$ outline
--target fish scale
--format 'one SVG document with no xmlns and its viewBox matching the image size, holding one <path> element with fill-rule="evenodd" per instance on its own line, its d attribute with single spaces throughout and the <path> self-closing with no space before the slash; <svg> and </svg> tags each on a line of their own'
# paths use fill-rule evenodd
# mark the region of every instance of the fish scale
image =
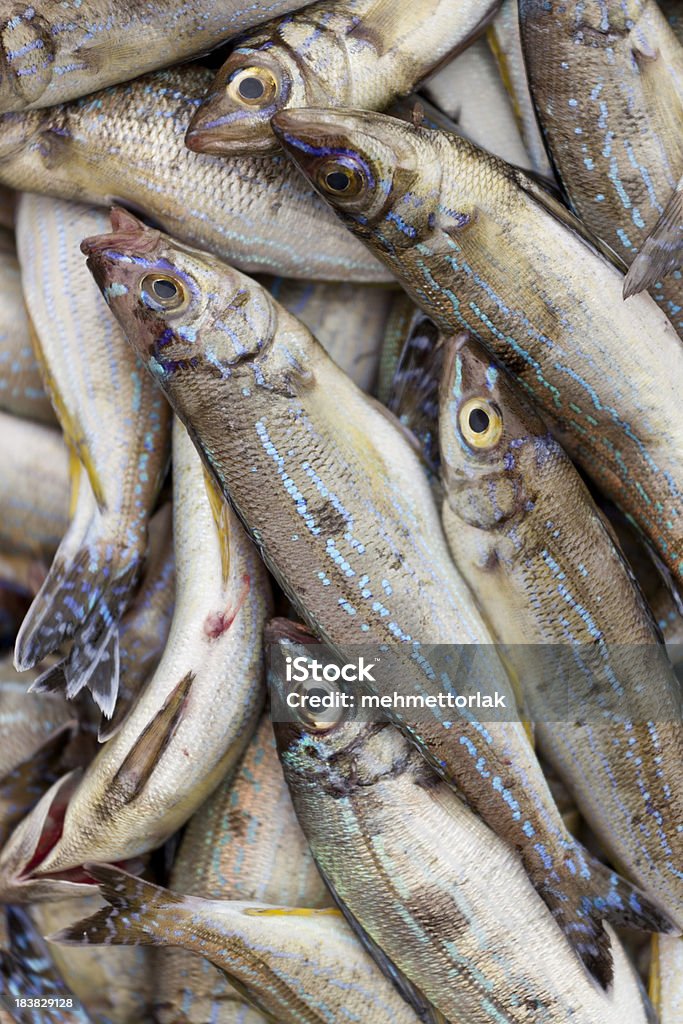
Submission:
<svg viewBox="0 0 683 1024">
<path fill-rule="evenodd" d="M 517 715 L 513 690 L 468 588 L 452 564 L 420 458 L 394 419 L 373 403 L 337 368 L 308 331 L 253 281 L 206 254 L 186 248 L 121 211 L 113 211 L 114 233 L 83 241 L 88 264 L 130 340 L 187 426 L 208 468 L 254 538 L 265 561 L 307 622 L 346 660 L 356 661 L 359 648 L 381 653 L 384 677 L 370 688 L 428 695 L 477 691 L 491 700 L 502 694 L 509 720 L 480 721 L 473 712 L 428 707 L 428 716 L 417 722 L 395 708 L 387 711 L 435 767 L 499 833 L 518 849 L 533 880 L 577 949 L 605 985 L 610 977 L 609 943 L 598 919 L 605 910 L 668 930 L 664 917 L 638 900 L 628 886 L 587 855 L 566 830 Z M 167 318 L 143 288 L 157 273 L 173 283 L 182 305 Z M 447 654 L 438 662 L 432 644 L 445 645 Z"/>
<path fill-rule="evenodd" d="M 647 293 L 622 301 L 623 276 L 587 237 L 580 223 L 531 179 L 457 136 L 408 126 L 379 113 L 309 110 L 279 114 L 273 122 L 288 152 L 310 180 L 314 178 L 321 148 L 357 168 L 363 182 L 360 191 L 346 199 L 325 194 L 349 228 L 392 268 L 412 297 L 447 334 L 465 329 L 488 348 L 552 424 L 554 432 L 573 459 L 640 529 L 678 582 L 683 579 L 683 482 L 679 454 L 683 449 L 679 394 L 683 375 L 683 346 L 671 323 Z"/>
</svg>

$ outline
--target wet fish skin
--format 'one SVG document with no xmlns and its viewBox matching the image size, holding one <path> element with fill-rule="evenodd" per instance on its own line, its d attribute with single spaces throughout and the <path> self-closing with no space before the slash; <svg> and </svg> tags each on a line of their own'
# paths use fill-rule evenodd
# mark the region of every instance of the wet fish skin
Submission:
<svg viewBox="0 0 683 1024">
<path fill-rule="evenodd" d="M 3 442 L 0 446 L 0 550 L 9 555 L 24 555 L 49 563 L 57 548 L 68 526 L 69 493 L 69 458 L 67 448 L 59 432 L 47 426 L 19 418 L 0 411 L 0 432 Z"/>
<path fill-rule="evenodd" d="M 255 728 L 264 697 L 262 629 L 271 608 L 267 574 L 245 533 L 206 475 L 183 426 L 176 420 L 173 444 L 174 484 L 174 538 L 177 568 L 176 604 L 171 630 L 161 661 L 121 728 L 100 750 L 68 804 L 61 833 L 33 870 L 37 877 L 76 868 L 86 860 L 123 861 L 156 848 L 178 830 L 240 758 Z"/>
<path fill-rule="evenodd" d="M 182 135 L 211 80 L 210 70 L 190 66 L 160 72 L 57 108 L 0 116 L 0 182 L 65 199 L 107 206 L 115 200 L 140 211 L 179 238 L 207 249 L 247 270 L 307 279 L 389 281 L 386 270 L 336 223 L 330 213 L 284 158 L 240 158 L 228 164 L 222 159 L 194 154 L 184 147 Z"/>
<path fill-rule="evenodd" d="M 539 749 L 570 790 L 582 814 L 613 861 L 683 928 L 683 697 L 646 600 L 574 466 L 541 420 L 483 348 L 466 337 L 448 339 L 440 390 L 439 436 L 445 497 L 441 513 L 450 550 L 521 682 Z M 489 423 L 484 432 L 475 435 L 466 418 L 477 414 Z"/>
<path fill-rule="evenodd" d="M 683 448 L 678 392 L 683 376 L 683 350 L 675 330 L 651 298 L 644 293 L 623 303 L 621 273 L 586 242 L 580 223 L 524 175 L 454 135 L 415 128 L 376 113 L 308 110 L 277 115 L 273 122 L 288 152 L 311 181 L 317 174 L 316 146 L 338 153 L 361 177 L 354 179 L 355 196 L 328 198 L 346 224 L 390 266 L 414 299 L 447 334 L 468 330 L 502 363 L 550 421 L 557 438 L 603 492 L 635 522 L 679 582 L 683 577 L 683 482 L 676 453 Z M 381 191 L 364 184 L 365 166 L 372 168 L 373 180 L 385 182 Z"/>
<path fill-rule="evenodd" d="M 615 942 L 616 970 L 613 992 L 606 998 L 581 970 L 511 851 L 431 770 L 401 735 L 385 722 L 333 721 L 330 728 L 310 731 L 296 721 L 275 723 L 279 753 L 300 822 L 319 865 L 343 910 L 448 1020 L 466 1024 L 511 1024 L 537 1018 L 549 1022 L 617 1022 L 623 1012 L 642 1022 L 645 1018 L 623 950 Z M 300 653 L 296 633 L 289 632 L 290 652 Z"/>
<path fill-rule="evenodd" d="M 407 95 L 450 54 L 465 47 L 493 15 L 499 0 L 468 0 L 455 4 L 450 0 L 423 0 L 397 4 L 387 0 L 322 0 L 291 16 L 274 21 L 239 39 L 214 80 L 207 96 L 189 126 L 185 142 L 193 151 L 226 155 L 275 153 L 280 147 L 270 128 L 270 118 L 279 110 L 310 105 L 382 110 L 398 96 Z M 240 89 L 251 87 L 262 90 L 258 98 L 244 98 Z"/>
<path fill-rule="evenodd" d="M 511 99 L 520 133 L 534 172 L 553 181 L 554 175 L 545 147 L 529 86 L 520 32 L 518 0 L 504 0 L 487 33 L 487 39 L 498 64 L 501 76 Z"/>
<path fill-rule="evenodd" d="M 624 282 L 624 297 L 627 298 L 645 289 L 653 290 L 655 295 L 673 293 L 675 299 L 681 289 L 680 282 L 683 276 L 679 271 L 683 260 L 683 176 L 682 176 L 654 226 L 646 238 L 629 269 Z M 660 282 L 665 278 L 668 278 L 662 286 Z M 674 279 L 668 277 L 671 273 Z"/>
<path fill-rule="evenodd" d="M 652 960 L 650 978 L 650 995 L 658 1017 L 659 1024 L 677 1024 L 683 1014 L 683 940 L 679 938 L 657 936 L 653 937 Z"/>
<path fill-rule="evenodd" d="M 17 213 L 17 235 L 23 287 L 36 335 L 36 344 L 46 384 L 66 438 L 80 464 L 71 525 L 56 554 L 52 568 L 21 628 L 14 651 L 17 668 L 31 667 L 58 648 L 65 639 L 73 642 L 63 667 L 67 697 L 73 697 L 86 685 L 106 717 L 112 717 L 118 689 L 118 624 L 140 575 L 147 544 L 148 523 L 167 467 L 170 450 L 170 408 L 139 365 L 117 325 L 107 316 L 106 306 L 83 265 L 78 248 L 81 237 L 107 223 L 103 211 L 38 195 L 23 195 Z M 71 600 L 73 591 L 82 596 L 79 603 Z"/>
<path fill-rule="evenodd" d="M 70 6 L 67 16 L 49 0 L 40 0 L 36 3 L 5 3 L 0 14 L 0 65 L 3 69 L 0 84 L 0 112 L 55 105 L 206 52 L 259 22 L 301 7 L 304 0 L 259 0 L 255 3 L 241 0 L 199 0 L 190 5 L 178 0 L 155 0 L 142 6 L 134 0 L 92 0 Z"/>
<path fill-rule="evenodd" d="M 391 307 L 398 292 L 380 287 L 345 283 L 303 282 L 278 278 L 264 282 L 276 300 L 306 325 L 336 363 L 363 390 L 370 391 L 376 379 L 381 347 Z"/>
<path fill-rule="evenodd" d="M 78 945 L 141 943 L 151 945 L 182 944 L 183 948 L 205 955 L 235 980 L 268 1018 L 278 1024 L 340 1024 L 354 1014 L 370 1024 L 417 1024 L 416 1016 L 371 961 L 337 911 L 280 908 L 249 901 L 206 900 L 170 892 L 108 866 L 88 865 L 111 907 L 52 936 L 53 941 L 74 943 Z"/>
<path fill-rule="evenodd" d="M 468 666 L 467 685 L 486 695 L 501 693 L 509 709 L 515 708 L 515 695 L 467 587 L 453 567 L 427 480 L 414 448 L 396 422 L 348 381 L 307 331 L 254 282 L 210 256 L 177 243 L 133 218 L 116 212 L 113 233 L 83 241 L 88 264 L 130 340 L 187 425 L 209 471 L 246 524 L 268 566 L 306 621 L 345 659 L 357 657 L 358 644 L 382 645 L 387 681 L 427 695 L 440 692 L 451 666 L 435 669 L 413 657 L 414 644 L 479 644 L 476 661 Z M 609 952 L 597 908 L 614 905 L 614 877 L 588 858 L 565 830 L 520 721 L 477 722 L 443 709 L 419 724 L 391 711 L 431 763 L 465 794 L 469 803 L 518 849 L 530 874 L 569 934 L 591 933 L 580 952 L 604 984 L 609 984 Z M 158 274 L 173 284 L 179 309 L 170 315 L 138 297 Z M 670 926 L 648 906 L 646 919 L 665 930 Z M 583 865 L 578 886 L 574 857 Z M 346 410 L 343 428 L 337 415 L 338 407 Z M 587 917 L 586 906 L 596 908 L 596 917 Z"/>
<path fill-rule="evenodd" d="M 10 232 L 0 229 L 0 408 L 6 412 L 51 425 L 55 424 L 54 412 L 44 388 L 37 360 L 31 343 L 30 330 L 22 295 L 20 274 L 13 237 Z"/>
<path fill-rule="evenodd" d="M 189 822 L 175 860 L 170 882 L 172 890 L 209 899 L 257 900 L 262 903 L 313 908 L 331 906 L 331 898 L 318 872 L 306 840 L 297 821 L 277 755 L 270 715 L 265 712 L 236 773 L 222 782 Z M 240 994 L 211 962 L 180 949 L 163 950 L 158 979 L 155 1013 L 160 1024 L 204 1024 L 208 1019 L 223 1024 L 243 1024 L 251 1024 L 251 1015 L 261 1020 L 255 1010 L 246 1007 Z"/>
<path fill-rule="evenodd" d="M 519 0 L 521 34 L 532 95 L 553 163 L 578 216 L 630 266 L 666 204 L 683 171 L 683 50 L 655 0 L 610 0 L 606 3 L 546 3 L 541 0 Z M 680 333 L 682 332 L 683 278 L 660 281 L 651 291 Z"/>
</svg>

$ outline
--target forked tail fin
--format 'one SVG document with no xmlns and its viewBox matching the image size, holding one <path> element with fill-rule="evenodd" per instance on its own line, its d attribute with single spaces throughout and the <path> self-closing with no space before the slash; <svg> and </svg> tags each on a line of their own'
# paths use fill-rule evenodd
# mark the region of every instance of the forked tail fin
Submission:
<svg viewBox="0 0 683 1024">
<path fill-rule="evenodd" d="M 683 179 L 681 179 L 657 222 L 647 238 L 631 266 L 624 281 L 623 292 L 624 299 L 646 289 L 652 288 L 655 284 L 680 267 L 683 260 Z"/>
</svg>

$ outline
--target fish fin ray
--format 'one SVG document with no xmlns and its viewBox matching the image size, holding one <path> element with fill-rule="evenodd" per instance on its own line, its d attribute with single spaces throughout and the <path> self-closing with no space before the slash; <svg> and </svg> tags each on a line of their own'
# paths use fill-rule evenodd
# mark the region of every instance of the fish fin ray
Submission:
<svg viewBox="0 0 683 1024">
<path fill-rule="evenodd" d="M 623 294 L 624 300 L 644 290 L 652 288 L 656 282 L 661 280 L 680 267 L 683 260 L 683 179 L 681 179 L 658 220 L 629 269 L 624 282 Z"/>
</svg>

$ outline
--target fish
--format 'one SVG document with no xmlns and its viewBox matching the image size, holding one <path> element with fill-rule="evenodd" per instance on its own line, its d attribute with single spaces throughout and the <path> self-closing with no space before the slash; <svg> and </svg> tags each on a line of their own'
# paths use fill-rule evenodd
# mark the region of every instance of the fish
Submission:
<svg viewBox="0 0 683 1024">
<path fill-rule="evenodd" d="M 230 769 L 238 763 L 256 726 L 264 697 L 262 630 L 271 607 L 267 575 L 249 539 L 208 478 L 183 425 L 176 421 L 173 433 L 174 499 L 174 539 L 177 570 L 176 601 L 171 630 L 160 662 L 118 732 L 100 750 L 67 803 L 61 832 L 51 844 L 46 836 L 43 856 L 33 864 L 32 875 L 49 877 L 76 868 L 86 860 L 117 861 L 129 860 L 161 845 L 184 824 Z"/>
<path fill-rule="evenodd" d="M 501 77 L 512 102 L 518 127 L 533 170 L 544 178 L 554 180 L 554 173 L 548 157 L 530 90 L 521 38 L 518 0 L 504 0 L 487 32 L 487 40 L 497 62 Z"/>
<path fill-rule="evenodd" d="M 2 998 L 11 1009 L 11 1020 L 18 1024 L 92 1024 L 93 1020 L 81 1005 L 79 1000 L 64 982 L 50 954 L 47 943 L 40 935 L 26 910 L 20 907 L 3 908 L 7 917 L 9 937 L 9 948 L 0 950 L 0 978 L 2 982 Z"/>
<path fill-rule="evenodd" d="M 0 409 L 12 414 L 52 425 L 56 422 L 49 398 L 44 388 L 37 360 L 31 342 L 30 327 L 21 291 L 20 273 L 13 236 L 0 228 Z"/>
<path fill-rule="evenodd" d="M 0 446 L 0 551 L 11 556 L 23 555 L 49 564 L 57 549 L 68 526 L 69 496 L 69 453 L 59 431 L 48 426 L 10 415 L 0 410 L 0 432 L 3 442 Z"/>
<path fill-rule="evenodd" d="M 511 850 L 429 768 L 414 748 L 387 722 L 364 720 L 340 709 L 322 717 L 312 711 L 274 724 L 279 754 L 297 814 L 320 869 L 338 903 L 364 942 L 384 961 L 385 969 L 400 972 L 447 1020 L 465 1024 L 519 1024 L 532 1020 L 594 1023 L 645 1018 L 634 975 L 617 941 L 613 941 L 616 974 L 609 997 L 593 984 L 574 957 Z M 293 656 L 305 656 L 311 639 L 290 623 L 277 623 L 270 639 Z M 300 691 L 340 692 L 337 683 L 309 681 Z M 275 660 L 268 680 L 274 692 L 290 690 L 277 668 Z"/>
<path fill-rule="evenodd" d="M 139 579 L 147 544 L 148 523 L 170 459 L 170 408 L 140 366 L 83 265 L 78 248 L 82 236 L 103 227 L 107 218 L 103 211 L 38 195 L 24 195 L 18 204 L 17 237 L 23 289 L 35 332 L 37 349 L 46 384 L 73 457 L 72 519 L 45 581 L 22 625 L 15 647 L 15 665 L 19 670 L 31 668 L 66 641 L 71 641 L 70 652 L 61 666 L 67 697 L 72 698 L 86 686 L 107 719 L 113 714 L 118 690 L 119 646 L 118 625 Z"/>
<path fill-rule="evenodd" d="M 567 786 L 583 816 L 614 863 L 683 929 L 683 696 L 645 597 L 575 467 L 537 414 L 482 347 L 463 335 L 447 339 L 439 393 L 439 439 L 444 492 L 442 518 L 451 553 L 521 682 L 539 750 Z"/>
<path fill-rule="evenodd" d="M 517 848 L 529 873 L 590 970 L 606 985 L 611 975 L 608 941 L 599 920 L 606 898 L 624 899 L 629 888 L 585 855 L 566 831 L 518 717 L 513 690 L 468 588 L 453 566 L 429 485 L 412 440 L 389 413 L 367 397 L 340 371 L 308 331 L 255 282 L 207 254 L 183 246 L 130 216 L 114 215 L 114 233 L 87 239 L 81 244 L 96 282 L 111 295 L 110 308 L 188 429 L 210 474 L 248 529 L 268 567 L 305 621 L 345 660 L 357 661 L 358 650 L 381 656 L 383 677 L 371 686 L 377 700 L 388 689 L 434 697 L 419 722 L 395 706 L 387 711 L 431 762 L 485 819 Z M 487 721 L 435 706 L 444 690 L 484 694 L 491 708 L 498 693 L 509 713 Z M 165 307 L 149 298 L 158 282 L 165 282 L 170 299 Z M 642 920 L 668 931 L 664 917 L 648 906 Z M 454 650 L 468 659 L 466 669 L 452 659 Z"/>
<path fill-rule="evenodd" d="M 396 368 L 407 339 L 412 330 L 415 317 L 424 315 L 402 289 L 396 293 L 392 303 L 383 338 L 376 390 L 377 397 L 382 404 L 386 406 L 393 391 Z"/>
<path fill-rule="evenodd" d="M 446 334 L 469 332 L 507 369 L 543 415 L 547 416 L 560 443 L 600 489 L 634 522 L 678 582 L 683 578 L 683 476 L 677 453 L 683 449 L 683 422 L 680 417 L 679 384 L 683 379 L 683 348 L 675 329 L 647 293 L 622 302 L 623 275 L 585 233 L 581 224 L 529 177 L 455 135 L 417 128 L 377 113 L 310 110 L 278 114 L 272 122 L 291 157 L 337 211 L 344 223 L 390 266 L 410 295 Z M 329 175 L 340 174 L 349 182 L 345 191 L 333 191 Z"/>
<path fill-rule="evenodd" d="M 14 227 L 15 201 L 15 193 L 11 190 L 0 186 L 0 227 L 5 230 L 12 231 Z"/>
<path fill-rule="evenodd" d="M 98 882 L 100 892 L 110 907 L 55 934 L 50 940 L 81 945 L 125 944 L 174 945 L 205 955 L 224 971 L 267 1018 L 277 1024 L 339 1024 L 356 1016 L 370 1024 L 418 1024 L 416 1015 L 374 965 L 336 909 L 281 908 L 250 901 L 210 900 L 174 893 L 107 865 L 86 865 Z"/>
<path fill-rule="evenodd" d="M 677 1024 L 683 1018 L 683 940 L 679 938 L 657 936 L 653 938 L 652 959 L 650 973 L 650 994 L 657 1016 L 657 1024 Z"/>
<path fill-rule="evenodd" d="M 51 106 L 92 93 L 104 87 L 135 78 L 147 72 L 203 54 L 257 23 L 299 8 L 305 0 L 196 0 L 190 5 L 178 0 L 147 3 L 143 7 L 128 0 L 108 0 L 106 7 L 89 0 L 71 5 L 66 13 L 49 0 L 40 0 L 31 4 L 5 4 L 0 23 L 0 113 Z"/>
<path fill-rule="evenodd" d="M 63 106 L 0 116 L 0 182 L 67 200 L 108 206 L 114 201 L 137 210 L 179 238 L 212 251 L 248 271 L 298 278 L 370 282 L 391 280 L 389 274 L 335 219 L 283 156 L 233 160 L 229 164 L 219 158 L 191 153 L 183 144 L 183 135 L 197 106 L 209 87 L 212 75 L 208 69 L 190 66 L 159 72 Z"/>
<path fill-rule="evenodd" d="M 655 0 L 608 0 L 604 3 L 546 3 L 541 0 L 519 0 L 521 36 L 531 91 L 552 162 L 578 217 L 630 267 L 683 172 L 683 50 Z M 683 329 L 683 285 L 680 278 L 660 283 L 657 267 L 644 279 L 636 270 L 624 280 L 624 298 L 648 286 L 680 333 Z"/>
<path fill-rule="evenodd" d="M 224 780 L 189 822 L 178 850 L 169 884 L 174 891 L 210 899 L 256 900 L 268 904 L 319 909 L 332 905 L 332 900 L 318 872 L 306 840 L 299 825 L 280 766 L 270 716 L 265 712 L 235 775 Z M 240 994 L 211 962 L 180 949 L 164 950 L 159 973 L 155 1014 L 159 1024 L 202 1024 L 213 1019 L 223 1024 L 242 1024 L 242 1014 L 257 1016 L 254 1010 L 247 1009 Z"/>
<path fill-rule="evenodd" d="M 422 90 L 429 100 L 457 123 L 459 132 L 472 141 L 510 163 L 529 170 L 534 170 L 532 161 L 526 150 L 517 125 L 511 99 L 504 86 L 495 58 L 486 38 L 480 38 L 454 59 L 446 64 L 423 85 Z M 362 104 L 347 104 L 360 107 Z"/>
<path fill-rule="evenodd" d="M 423 0 L 398 4 L 390 0 L 321 0 L 296 13 L 268 23 L 236 41 L 189 126 L 185 142 L 192 151 L 228 156 L 278 153 L 279 145 L 269 126 L 272 114 L 290 107 L 323 106 L 384 110 L 396 97 L 407 95 L 453 53 L 465 48 L 473 37 L 481 32 L 496 10 L 498 0 L 468 0 L 455 4 L 448 0 Z"/>
<path fill-rule="evenodd" d="M 115 1024 L 140 1024 L 151 1020 L 153 994 L 157 983 L 156 970 L 158 959 L 156 951 L 147 947 L 120 947 L 103 950 L 80 948 L 47 942 L 47 950 L 59 974 L 81 1007 L 97 1021 Z M 101 909 L 105 904 L 97 894 L 76 899 L 38 903 L 29 909 L 30 916 L 41 935 L 46 935 L 68 925 L 77 916 L 87 916 Z"/>
<path fill-rule="evenodd" d="M 336 363 L 363 390 L 370 392 L 376 379 L 382 341 L 396 292 L 375 286 L 364 286 L 345 283 L 303 282 L 279 278 L 269 282 L 263 281 L 277 301 L 304 323 Z"/>
<path fill-rule="evenodd" d="M 655 296 L 673 294 L 673 304 L 681 291 L 681 279 L 680 268 L 683 261 L 683 177 L 682 175 L 654 226 L 645 239 L 631 264 L 625 280 L 624 291 L 625 299 L 645 289 L 654 290 Z M 665 278 L 669 278 L 663 286 L 660 282 Z M 674 281 L 668 275 L 673 275 Z"/>
</svg>

